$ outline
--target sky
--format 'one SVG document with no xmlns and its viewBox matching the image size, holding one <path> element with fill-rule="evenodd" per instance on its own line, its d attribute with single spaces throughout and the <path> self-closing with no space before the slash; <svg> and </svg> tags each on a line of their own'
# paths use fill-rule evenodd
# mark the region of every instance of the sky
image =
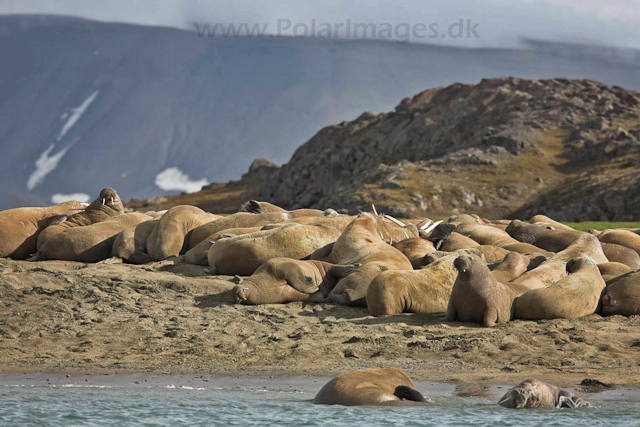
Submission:
<svg viewBox="0 0 640 427">
<path fill-rule="evenodd" d="M 298 35 L 309 35 L 312 22 L 329 25 L 333 36 L 345 37 L 346 23 L 374 24 L 378 39 L 388 35 L 397 40 L 413 42 L 423 42 L 470 47 L 518 47 L 523 38 L 640 49 L 640 0 L 349 0 L 165 0 L 0 0 L 0 14 L 35 13 L 69 15 L 105 21 L 176 27 L 194 30 L 196 25 L 202 26 L 256 24 L 261 28 L 266 25 L 266 34 L 277 33 L 279 21 L 281 35 L 292 35 L 295 26 Z M 426 37 L 425 33 L 417 30 L 423 23 L 426 28 L 435 23 L 438 29 L 437 38 Z M 474 31 L 461 30 L 467 37 L 456 37 L 458 30 L 448 31 L 451 25 L 460 21 Z M 389 34 L 381 32 L 387 23 L 392 29 Z M 338 23 L 343 23 L 343 27 L 334 27 Z"/>
</svg>

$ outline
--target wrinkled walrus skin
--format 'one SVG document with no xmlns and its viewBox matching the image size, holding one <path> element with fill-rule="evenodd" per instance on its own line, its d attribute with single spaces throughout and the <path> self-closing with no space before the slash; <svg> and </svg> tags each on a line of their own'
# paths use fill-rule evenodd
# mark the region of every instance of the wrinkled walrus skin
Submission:
<svg viewBox="0 0 640 427">
<path fill-rule="evenodd" d="M 527 379 L 511 389 L 500 399 L 499 404 L 504 407 L 513 409 L 530 408 L 571 408 L 589 406 L 589 404 L 565 389 L 540 381 L 533 379 Z"/>
<path fill-rule="evenodd" d="M 390 405 L 395 406 L 425 401 L 424 397 L 417 391 L 410 377 L 402 371 L 395 369 L 370 369 L 344 374 L 333 379 L 322 388 L 315 397 L 313 403 L 317 404 L 350 406 L 373 405 Z"/>
</svg>

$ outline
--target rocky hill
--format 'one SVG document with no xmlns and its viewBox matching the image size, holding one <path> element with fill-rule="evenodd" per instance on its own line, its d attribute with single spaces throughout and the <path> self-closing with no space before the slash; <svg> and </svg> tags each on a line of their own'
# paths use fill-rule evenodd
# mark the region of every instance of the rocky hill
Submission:
<svg viewBox="0 0 640 427">
<path fill-rule="evenodd" d="M 226 208 L 231 211 L 242 197 L 260 197 L 288 208 L 329 207 L 354 212 L 375 203 L 378 209 L 399 217 L 422 215 L 442 217 L 461 212 L 474 212 L 490 218 L 526 217 L 542 212 L 564 221 L 630 221 L 639 219 L 640 197 L 640 93 L 588 80 L 496 78 L 483 80 L 478 84 L 457 84 L 427 90 L 401 101 L 392 113 L 363 113 L 356 120 L 326 127 L 296 150 L 290 161 L 280 168 L 267 162 L 257 160 L 241 181 L 210 187 L 199 194 L 185 196 L 197 201 L 221 199 L 220 192 L 240 192 Z"/>
</svg>

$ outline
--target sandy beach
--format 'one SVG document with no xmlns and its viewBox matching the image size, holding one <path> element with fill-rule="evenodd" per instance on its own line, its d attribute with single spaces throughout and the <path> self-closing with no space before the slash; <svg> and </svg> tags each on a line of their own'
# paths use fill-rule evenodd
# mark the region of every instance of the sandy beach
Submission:
<svg viewBox="0 0 640 427">
<path fill-rule="evenodd" d="M 141 266 L 73 263 L 56 261 L 32 263 L 1 259 L 0 266 L 0 366 L 3 373 L 22 376 L 36 372 L 58 373 L 61 378 L 83 374 L 130 374 L 280 377 L 284 375 L 329 377 L 352 370 L 379 367 L 400 368 L 417 380 L 458 384 L 514 384 L 526 378 L 533 377 L 575 388 L 583 379 L 592 378 L 621 387 L 640 387 L 640 316 L 602 318 L 594 314 L 578 320 L 515 321 L 489 329 L 477 324 L 443 321 L 443 315 L 406 314 L 375 318 L 364 309 L 321 304 L 294 303 L 285 305 L 246 306 L 233 304 L 229 291 L 234 286 L 229 277 L 206 275 L 200 267 L 167 261 Z"/>
</svg>

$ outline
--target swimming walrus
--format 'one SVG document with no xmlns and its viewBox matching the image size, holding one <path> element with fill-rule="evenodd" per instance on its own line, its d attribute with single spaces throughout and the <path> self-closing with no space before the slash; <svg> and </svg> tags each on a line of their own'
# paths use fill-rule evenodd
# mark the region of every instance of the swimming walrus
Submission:
<svg viewBox="0 0 640 427">
<path fill-rule="evenodd" d="M 511 321 L 513 301 L 518 293 L 509 285 L 498 282 L 484 262 L 478 258 L 468 255 L 458 256 L 454 262 L 454 266 L 458 271 L 458 275 L 452 289 L 445 318 L 446 321 L 457 321 L 481 323 L 488 328 L 500 323 L 505 323 Z"/>
<path fill-rule="evenodd" d="M 528 320 L 556 319 L 560 318 L 567 319 L 579 318 L 597 312 L 602 293 L 606 286 L 593 259 L 589 257 L 579 257 L 571 260 L 565 265 L 569 275 L 548 287 L 544 288 L 531 290 L 515 298 L 514 305 L 514 318 Z"/>
<path fill-rule="evenodd" d="M 39 235 L 42 230 L 49 226 L 51 222 L 62 216 L 68 217 L 85 209 L 87 205 L 76 201 L 69 201 L 60 204 L 48 207 L 27 207 L 0 211 L 0 257 L 6 257 L 18 260 L 24 260 L 37 251 L 37 240 Z"/>
<path fill-rule="evenodd" d="M 412 264 L 404 254 L 386 242 L 391 243 L 394 234 L 399 227 L 394 224 L 390 224 L 378 215 L 367 213 L 361 213 L 356 219 L 352 221 L 335 242 L 325 260 L 330 263 L 344 265 L 361 264 L 360 268 L 339 281 L 325 301 L 345 305 L 356 305 L 365 306 L 367 289 L 372 280 L 383 271 L 392 270 L 413 270 Z"/>
<path fill-rule="evenodd" d="M 374 316 L 399 314 L 404 312 L 413 313 L 444 313 L 447 309 L 449 298 L 458 273 L 453 264 L 458 255 L 454 254 L 437 259 L 421 269 L 409 271 L 399 270 L 385 271 L 373 279 L 366 292 L 366 301 L 369 313 Z"/>
<path fill-rule="evenodd" d="M 98 223 L 81 227 L 73 227 L 49 237 L 34 256 L 28 259 L 32 261 L 51 260 L 59 260 L 85 262 L 99 262 L 110 258 L 114 240 L 119 233 L 145 221 L 152 220 L 152 217 L 138 213 L 128 213 L 109 218 Z"/>
<path fill-rule="evenodd" d="M 307 257 L 319 248 L 335 241 L 341 234 L 339 229 L 322 225 L 305 225 L 290 223 L 276 229 L 260 231 L 239 236 L 218 240 L 211 247 L 208 252 L 209 272 L 213 274 L 248 276 L 252 274 L 263 264 L 273 258 L 284 258 L 301 259 Z"/>
<path fill-rule="evenodd" d="M 50 225 L 39 234 L 37 241 L 37 250 L 51 237 L 66 230 L 79 227 L 87 226 L 98 223 L 112 217 L 124 214 L 124 207 L 116 191 L 112 188 L 103 188 L 96 199 L 84 210 L 69 216 L 63 215 L 52 221 Z"/>
<path fill-rule="evenodd" d="M 410 377 L 402 371 L 395 369 L 373 369 L 353 372 L 341 375 L 328 382 L 318 393 L 313 400 L 314 404 L 354 406 L 363 405 L 400 405 L 415 402 L 424 402 L 425 398 L 416 389 Z"/>
<path fill-rule="evenodd" d="M 412 237 L 393 244 L 393 247 L 397 249 L 405 255 L 410 261 L 415 269 L 421 267 L 424 256 L 435 251 L 433 243 L 428 240 L 418 237 Z"/>
<path fill-rule="evenodd" d="M 637 271 L 615 278 L 608 283 L 604 294 L 602 298 L 602 314 L 605 316 L 616 315 L 614 314 L 629 316 L 640 314 L 640 272 Z"/>
<path fill-rule="evenodd" d="M 358 266 L 343 266 L 330 264 L 326 262 L 310 260 L 304 261 L 287 258 L 273 258 L 264 263 L 249 277 L 245 279 L 240 278 L 240 283 L 233 290 L 234 298 L 237 304 L 267 304 L 286 303 L 298 301 L 322 302 L 333 288 L 338 280 L 358 268 Z"/>
<path fill-rule="evenodd" d="M 113 259 L 108 263 L 120 262 L 116 260 L 122 260 L 132 264 L 143 264 L 153 262 L 147 252 L 147 240 L 150 234 L 152 233 L 159 221 L 158 219 L 153 219 L 138 224 L 118 234 L 113 242 L 111 256 Z"/>
<path fill-rule="evenodd" d="M 170 257 L 174 257 L 184 253 L 189 245 L 189 239 L 191 231 L 202 225 L 222 218 L 222 217 L 208 213 L 195 206 L 185 205 L 180 205 L 171 208 L 162 216 L 154 229 L 147 239 L 147 253 L 153 261 L 161 261 Z"/>
<path fill-rule="evenodd" d="M 571 408 L 589 406 L 589 404 L 569 391 L 553 385 L 533 379 L 527 379 L 511 389 L 500 399 L 499 404 L 504 407 L 515 409 L 526 408 Z"/>
<path fill-rule="evenodd" d="M 546 256 L 552 256 L 551 252 L 542 249 L 532 244 L 520 242 L 511 236 L 505 231 L 492 227 L 472 222 L 465 222 L 456 227 L 457 232 L 471 238 L 482 245 L 488 245 L 497 246 L 512 251 L 524 254 L 538 252 Z"/>
</svg>

